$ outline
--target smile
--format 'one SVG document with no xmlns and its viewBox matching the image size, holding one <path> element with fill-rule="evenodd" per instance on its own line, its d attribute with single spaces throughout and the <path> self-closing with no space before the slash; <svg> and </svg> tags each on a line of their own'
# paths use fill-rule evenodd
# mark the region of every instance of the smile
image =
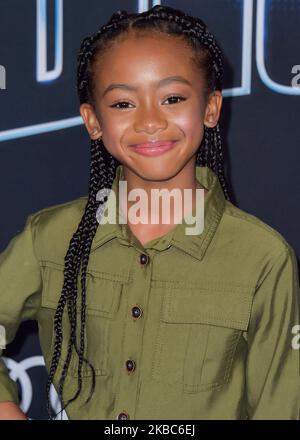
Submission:
<svg viewBox="0 0 300 440">
<path fill-rule="evenodd" d="M 140 144 L 132 146 L 133 149 L 136 153 L 147 156 L 154 156 L 163 154 L 173 148 L 175 144 L 178 141 L 165 141 L 163 142 L 152 143 L 144 144 Z"/>
</svg>

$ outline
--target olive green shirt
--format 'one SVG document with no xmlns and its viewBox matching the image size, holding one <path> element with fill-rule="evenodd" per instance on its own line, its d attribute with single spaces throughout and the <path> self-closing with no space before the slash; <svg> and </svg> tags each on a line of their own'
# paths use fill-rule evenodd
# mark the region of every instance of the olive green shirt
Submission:
<svg viewBox="0 0 300 440">
<path fill-rule="evenodd" d="M 108 223 L 98 226 L 91 248 L 87 278 L 86 355 L 96 370 L 96 387 L 92 399 L 84 405 L 90 391 L 91 371 L 84 363 L 83 393 L 67 408 L 68 419 L 117 419 L 122 412 L 130 419 L 299 419 L 300 393 L 299 364 L 299 282 L 296 258 L 293 249 L 279 233 L 256 217 L 240 209 L 225 199 L 218 177 L 208 167 L 196 167 L 196 176 L 199 182 L 209 190 L 205 198 L 204 231 L 196 235 L 186 235 L 184 222 L 178 224 L 165 235 L 142 245 L 126 224 Z M 24 320 L 37 320 L 41 347 L 47 369 L 50 363 L 54 340 L 53 320 L 63 282 L 64 258 L 70 241 L 84 212 L 87 196 L 69 202 L 45 208 L 28 216 L 24 229 L 15 236 L 0 255 L 0 322 L 6 329 L 8 343 L 13 340 L 20 322 Z M 2 360 L 0 367 L 0 401 L 18 401 L 16 384 L 10 379 Z M 74 354 L 65 384 L 65 399 L 72 397 L 77 389 L 77 358 Z M 68 341 L 68 317 L 63 316 L 64 338 L 62 353 L 65 359 Z M 113 187 L 118 199 L 118 181 L 124 179 L 123 168 L 119 165 Z M 62 360 L 55 381 L 56 388 L 61 370 Z"/>
</svg>

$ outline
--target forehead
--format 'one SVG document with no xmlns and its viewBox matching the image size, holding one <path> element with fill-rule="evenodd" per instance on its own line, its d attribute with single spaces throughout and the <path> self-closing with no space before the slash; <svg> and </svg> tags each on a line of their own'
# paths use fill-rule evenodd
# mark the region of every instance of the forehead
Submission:
<svg viewBox="0 0 300 440">
<path fill-rule="evenodd" d="M 192 81 L 199 81 L 199 70 L 195 65 L 191 58 L 194 54 L 192 50 L 185 41 L 168 34 L 160 33 L 155 33 L 152 35 L 146 34 L 140 35 L 128 34 L 123 36 L 113 43 L 99 58 L 94 67 L 94 74 L 99 85 L 114 81 L 131 83 L 134 82 L 143 84 L 153 82 L 169 75 L 182 75 Z"/>
</svg>

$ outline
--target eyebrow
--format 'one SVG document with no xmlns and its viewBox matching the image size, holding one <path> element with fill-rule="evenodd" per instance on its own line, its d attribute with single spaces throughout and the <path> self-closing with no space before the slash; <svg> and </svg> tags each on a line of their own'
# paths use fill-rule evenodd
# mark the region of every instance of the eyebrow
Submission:
<svg viewBox="0 0 300 440">
<path fill-rule="evenodd" d="M 157 82 L 157 86 L 160 87 L 164 86 L 173 82 L 177 82 L 185 84 L 192 86 L 192 83 L 183 77 L 178 75 L 174 76 L 173 76 L 165 78 Z M 131 91 L 137 91 L 137 87 L 132 86 L 128 84 L 118 83 L 111 83 L 105 90 L 102 96 L 103 97 L 110 91 L 114 89 L 123 89 Z"/>
</svg>

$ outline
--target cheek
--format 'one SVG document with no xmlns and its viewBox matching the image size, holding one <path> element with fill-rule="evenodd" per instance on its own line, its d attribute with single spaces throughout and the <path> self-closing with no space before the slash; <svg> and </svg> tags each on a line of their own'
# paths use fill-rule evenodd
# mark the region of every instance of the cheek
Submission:
<svg viewBox="0 0 300 440">
<path fill-rule="evenodd" d="M 107 149 L 110 153 L 114 155 L 116 153 L 120 150 L 120 144 L 124 135 L 128 129 L 128 125 L 125 121 L 120 118 L 103 118 L 102 122 L 103 136 L 103 141 Z"/>
<path fill-rule="evenodd" d="M 173 121 L 181 130 L 185 137 L 192 139 L 198 140 L 199 136 L 202 137 L 204 130 L 203 124 L 204 126 L 204 112 L 200 107 L 195 105 L 185 110 L 186 111 L 179 112 L 173 120 Z"/>
</svg>

